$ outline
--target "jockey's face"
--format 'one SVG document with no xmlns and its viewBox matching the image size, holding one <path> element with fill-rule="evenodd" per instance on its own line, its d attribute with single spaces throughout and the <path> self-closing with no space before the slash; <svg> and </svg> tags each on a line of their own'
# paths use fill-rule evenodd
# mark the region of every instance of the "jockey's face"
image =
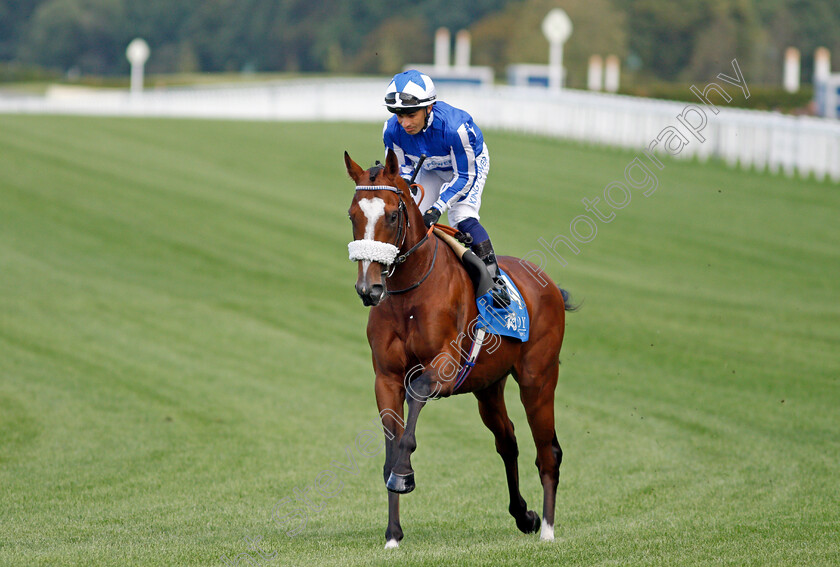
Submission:
<svg viewBox="0 0 840 567">
<path fill-rule="evenodd" d="M 397 118 L 400 125 L 408 135 L 415 135 L 422 131 L 425 125 L 427 109 L 426 108 L 422 108 L 414 112 L 403 114 L 398 114 Z"/>
</svg>

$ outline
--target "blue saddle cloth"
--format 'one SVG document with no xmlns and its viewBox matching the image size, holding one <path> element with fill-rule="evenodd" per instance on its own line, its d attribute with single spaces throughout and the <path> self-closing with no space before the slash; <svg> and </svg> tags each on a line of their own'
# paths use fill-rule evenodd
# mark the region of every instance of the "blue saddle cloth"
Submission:
<svg viewBox="0 0 840 567">
<path fill-rule="evenodd" d="M 490 292 L 476 298 L 476 302 L 479 313 L 477 327 L 482 328 L 489 333 L 507 336 L 518 339 L 523 342 L 528 342 L 530 323 L 528 312 L 523 299 L 517 287 L 504 271 L 500 269 L 500 273 L 506 283 L 511 300 L 509 307 L 505 308 L 498 308 L 494 306 Z"/>
</svg>

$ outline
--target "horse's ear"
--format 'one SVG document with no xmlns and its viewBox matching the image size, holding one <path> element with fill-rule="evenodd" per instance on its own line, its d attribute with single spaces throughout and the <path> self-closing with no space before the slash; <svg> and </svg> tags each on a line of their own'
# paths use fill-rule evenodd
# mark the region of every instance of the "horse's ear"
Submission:
<svg viewBox="0 0 840 567">
<path fill-rule="evenodd" d="M 399 168 L 400 168 L 398 159 L 393 149 L 389 148 L 387 153 L 385 167 L 385 173 L 388 178 L 396 180 L 399 176 Z"/>
<path fill-rule="evenodd" d="M 346 150 L 344 153 L 344 159 L 348 175 L 358 184 L 359 180 L 362 176 L 364 174 L 364 170 L 355 162 L 351 158 Z"/>
</svg>

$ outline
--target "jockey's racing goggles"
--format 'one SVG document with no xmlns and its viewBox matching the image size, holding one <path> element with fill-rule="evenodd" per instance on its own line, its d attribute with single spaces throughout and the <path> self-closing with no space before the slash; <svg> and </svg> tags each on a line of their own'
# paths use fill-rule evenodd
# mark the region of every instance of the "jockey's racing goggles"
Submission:
<svg viewBox="0 0 840 567">
<path fill-rule="evenodd" d="M 400 114 L 409 114 L 418 110 L 434 100 L 435 97 L 420 99 L 416 96 L 405 92 L 395 92 L 386 94 L 385 99 L 385 103 L 391 113 Z M 397 101 L 397 97 L 406 106 L 400 107 L 392 107 Z"/>
</svg>

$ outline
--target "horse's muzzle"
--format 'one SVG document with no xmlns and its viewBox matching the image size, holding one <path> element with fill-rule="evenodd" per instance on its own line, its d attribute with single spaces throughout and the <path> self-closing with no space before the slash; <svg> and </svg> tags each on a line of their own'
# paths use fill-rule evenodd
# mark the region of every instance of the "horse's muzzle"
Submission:
<svg viewBox="0 0 840 567">
<path fill-rule="evenodd" d="M 355 287 L 358 294 L 362 300 L 365 306 L 377 306 L 384 297 L 384 286 L 380 284 L 376 284 L 369 286 L 363 282 L 358 282 Z"/>
</svg>

